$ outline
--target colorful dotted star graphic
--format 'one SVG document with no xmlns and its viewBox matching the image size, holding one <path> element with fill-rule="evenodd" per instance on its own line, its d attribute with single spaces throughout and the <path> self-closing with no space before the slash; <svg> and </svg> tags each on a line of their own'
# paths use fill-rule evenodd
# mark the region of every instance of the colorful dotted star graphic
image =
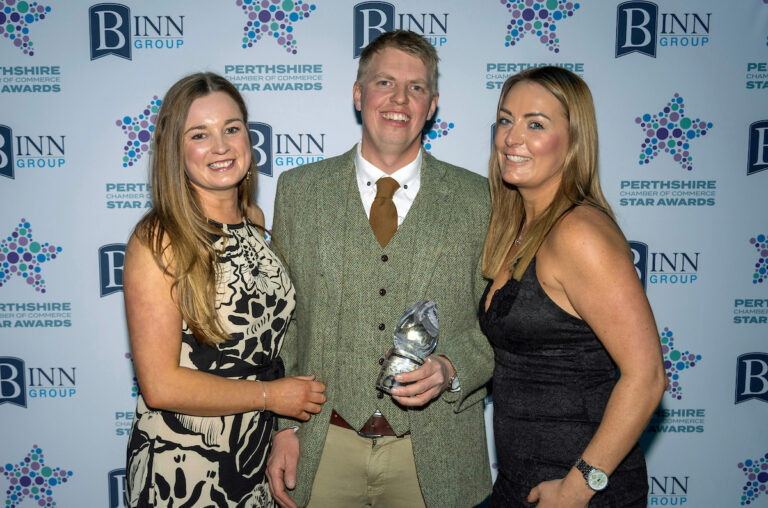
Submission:
<svg viewBox="0 0 768 508">
<path fill-rule="evenodd" d="M 768 489 L 768 452 L 764 456 L 754 461 L 750 459 L 741 462 L 737 465 L 744 473 L 747 478 L 747 481 L 743 488 L 743 493 L 741 496 L 741 506 L 749 505 L 758 498 L 760 494 L 765 494 Z"/>
<path fill-rule="evenodd" d="M 288 53 L 297 54 L 297 48 L 293 33 L 293 23 L 309 17 L 311 12 L 316 9 L 316 5 L 307 3 L 302 0 L 236 0 L 236 5 L 241 7 L 248 19 L 244 29 L 244 34 L 242 40 L 242 48 L 249 48 L 256 44 L 261 38 L 265 36 L 275 39 L 277 43 L 285 48 Z"/>
<path fill-rule="evenodd" d="M 32 56 L 34 55 L 33 43 L 30 39 L 28 25 L 46 19 L 46 16 L 51 12 L 51 7 L 47 7 L 37 2 L 31 2 L 20 0 L 2 0 L 0 3 L 0 33 L 6 38 L 11 40 L 13 45 L 18 48 L 25 54 Z"/>
<path fill-rule="evenodd" d="M 702 358 L 702 356 L 693 354 L 688 351 L 682 353 L 674 348 L 674 339 L 672 331 L 665 327 L 660 335 L 664 364 L 669 383 L 666 391 L 674 398 L 679 400 L 682 399 L 682 388 L 679 382 L 679 373 L 683 370 L 695 367 Z"/>
<path fill-rule="evenodd" d="M 152 135 L 160 106 L 163 101 L 155 95 L 152 100 L 139 115 L 134 117 L 126 116 L 116 121 L 116 125 L 124 131 L 128 138 L 128 140 L 124 146 L 123 167 L 133 166 L 142 156 L 142 155 L 151 151 L 154 146 Z"/>
<path fill-rule="evenodd" d="M 43 450 L 34 444 L 31 450 L 24 459 L 17 464 L 6 463 L 3 469 L 3 475 L 10 480 L 10 485 L 6 492 L 5 508 L 13 508 L 20 505 L 25 498 L 32 498 L 37 506 L 46 507 L 53 507 L 57 505 L 52 496 L 52 488 L 62 483 L 66 483 L 73 473 L 57 467 L 55 469 L 45 465 Z"/>
<path fill-rule="evenodd" d="M 422 143 L 426 151 L 430 152 L 434 140 L 447 136 L 450 131 L 454 128 L 454 123 L 444 121 L 439 118 L 437 118 L 429 131 L 423 132 L 422 139 Z"/>
<path fill-rule="evenodd" d="M 0 288 L 14 276 L 18 276 L 22 278 L 37 291 L 41 293 L 46 293 L 45 282 L 41 274 L 40 264 L 55 259 L 62 249 L 46 242 L 42 244 L 32 239 L 32 229 L 29 222 L 22 218 L 18 225 L 12 233 L 0 241 Z"/>
<path fill-rule="evenodd" d="M 763 283 L 766 279 L 766 275 L 768 271 L 768 235 L 760 234 L 755 237 L 750 238 L 749 243 L 754 246 L 759 254 L 759 258 L 755 264 L 755 272 L 752 279 L 753 284 Z"/>
<path fill-rule="evenodd" d="M 685 169 L 689 171 L 693 170 L 692 157 L 690 150 L 690 141 L 705 135 L 712 128 L 713 124 L 697 118 L 693 120 L 685 115 L 685 107 L 683 98 L 676 92 L 673 97 L 659 113 L 651 115 L 647 113 L 641 117 L 635 118 L 635 123 L 640 125 L 644 132 L 645 138 L 642 144 L 638 162 L 640 165 L 647 164 L 662 151 L 668 153 Z"/>
<path fill-rule="evenodd" d="M 506 7 L 508 11 L 512 13 L 512 18 L 507 26 L 508 32 L 505 39 L 505 47 L 513 46 L 527 34 L 535 37 L 551 51 L 559 53 L 559 40 L 555 33 L 558 24 L 569 17 L 573 16 L 574 12 L 580 8 L 579 3 L 570 1 L 550 0 L 500 0 L 500 3 Z"/>
<path fill-rule="evenodd" d="M 131 353 L 127 352 L 124 356 L 131 361 L 131 370 L 133 374 L 131 392 L 131 397 L 136 397 L 140 392 L 139 387 L 135 373 L 135 368 L 133 360 Z"/>
</svg>

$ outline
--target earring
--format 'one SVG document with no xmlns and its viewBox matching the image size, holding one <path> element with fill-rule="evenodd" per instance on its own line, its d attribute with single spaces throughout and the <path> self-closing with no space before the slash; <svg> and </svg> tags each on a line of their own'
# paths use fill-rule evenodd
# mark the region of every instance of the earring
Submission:
<svg viewBox="0 0 768 508">
<path fill-rule="evenodd" d="M 252 172 L 250 168 L 249 168 L 246 175 L 245 179 L 246 183 L 249 183 L 251 179 L 251 174 Z"/>
</svg>

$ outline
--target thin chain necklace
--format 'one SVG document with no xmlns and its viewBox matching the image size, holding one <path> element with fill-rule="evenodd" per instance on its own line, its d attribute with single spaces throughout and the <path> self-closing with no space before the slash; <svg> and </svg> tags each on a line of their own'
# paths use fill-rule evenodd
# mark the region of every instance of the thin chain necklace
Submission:
<svg viewBox="0 0 768 508">
<path fill-rule="evenodd" d="M 519 246 L 521 243 L 524 237 L 524 235 L 526 231 L 526 227 L 525 223 L 523 223 L 523 227 L 521 227 L 519 232 L 513 243 L 514 243 L 515 246 Z M 525 220 L 524 218 L 523 221 Z"/>
</svg>

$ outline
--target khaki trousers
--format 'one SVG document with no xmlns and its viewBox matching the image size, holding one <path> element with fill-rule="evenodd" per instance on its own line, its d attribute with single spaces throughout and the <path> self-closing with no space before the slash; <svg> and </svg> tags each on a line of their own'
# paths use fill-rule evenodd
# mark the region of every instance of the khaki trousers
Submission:
<svg viewBox="0 0 768 508">
<path fill-rule="evenodd" d="M 402 437 L 386 436 L 374 439 L 361 437 L 354 431 L 330 425 L 318 469 L 316 474 L 307 508 L 359 508 L 364 507 L 387 508 L 425 508 L 417 477 L 410 434 Z"/>
</svg>

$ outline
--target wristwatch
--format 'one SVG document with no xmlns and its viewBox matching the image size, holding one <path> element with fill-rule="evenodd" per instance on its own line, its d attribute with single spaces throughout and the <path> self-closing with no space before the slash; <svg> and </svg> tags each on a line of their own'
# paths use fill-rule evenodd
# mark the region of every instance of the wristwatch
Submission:
<svg viewBox="0 0 768 508">
<path fill-rule="evenodd" d="M 598 492 L 604 490 L 608 485 L 608 475 L 603 471 L 590 465 L 580 457 L 574 465 L 577 470 L 582 473 L 586 481 L 587 486 L 593 490 Z"/>
<path fill-rule="evenodd" d="M 455 373 L 451 378 L 449 382 L 449 386 L 447 390 L 448 391 L 454 393 L 460 391 L 460 385 L 458 377 Z"/>
</svg>

